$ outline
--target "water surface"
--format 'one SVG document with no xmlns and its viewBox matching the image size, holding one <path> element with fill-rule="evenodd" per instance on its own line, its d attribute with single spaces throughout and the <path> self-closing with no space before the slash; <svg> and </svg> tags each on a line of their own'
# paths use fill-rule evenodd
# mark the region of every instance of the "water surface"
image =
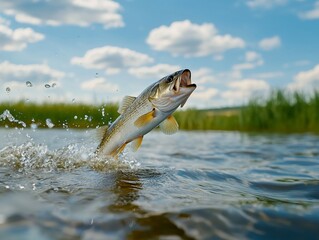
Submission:
<svg viewBox="0 0 319 240">
<path fill-rule="evenodd" d="M 153 132 L 145 136 L 142 146 L 136 154 L 128 150 L 117 160 L 96 158 L 93 153 L 97 143 L 91 131 L 51 130 L 37 130 L 0 129 L 0 239 L 313 239 L 319 236 L 319 137 L 309 134 L 297 135 L 251 134 L 235 132 L 179 132 L 171 137 L 158 132 Z"/>
</svg>

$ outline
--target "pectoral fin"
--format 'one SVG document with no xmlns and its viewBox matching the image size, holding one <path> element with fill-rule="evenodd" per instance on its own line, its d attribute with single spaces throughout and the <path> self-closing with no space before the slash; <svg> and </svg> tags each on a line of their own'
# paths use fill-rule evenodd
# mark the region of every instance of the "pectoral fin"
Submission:
<svg viewBox="0 0 319 240">
<path fill-rule="evenodd" d="M 176 133 L 178 131 L 179 127 L 179 126 L 176 120 L 173 116 L 169 116 L 168 118 L 163 121 L 160 125 L 160 128 L 163 133 L 166 134 L 170 135 Z"/>
<path fill-rule="evenodd" d="M 134 140 L 133 139 L 132 146 L 133 151 L 137 151 L 141 145 L 142 144 L 143 136 L 141 136 L 139 137 Z"/>
<path fill-rule="evenodd" d="M 134 123 L 136 127 L 140 127 L 139 128 L 144 126 L 151 122 L 155 117 L 155 109 L 153 109 L 153 110 L 139 117 Z"/>
</svg>

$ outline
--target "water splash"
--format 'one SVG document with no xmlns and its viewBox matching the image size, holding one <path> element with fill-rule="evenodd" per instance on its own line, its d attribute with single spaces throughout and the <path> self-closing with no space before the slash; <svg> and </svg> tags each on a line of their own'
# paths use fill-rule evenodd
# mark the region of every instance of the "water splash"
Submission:
<svg viewBox="0 0 319 240">
<path fill-rule="evenodd" d="M 15 117 L 11 114 L 9 110 L 6 109 L 1 115 L 0 113 L 0 121 L 3 121 L 7 119 L 8 121 L 17 123 L 21 125 L 21 126 L 25 128 L 26 127 L 26 123 L 20 120 L 15 119 Z"/>
<path fill-rule="evenodd" d="M 140 164 L 128 154 L 123 154 L 117 159 L 109 158 L 109 159 L 98 157 L 94 153 L 94 149 L 89 149 L 84 146 L 80 146 L 76 144 L 72 144 L 60 149 L 50 151 L 47 145 L 39 144 L 30 141 L 17 146 L 7 146 L 0 151 L 0 167 L 10 167 L 22 172 L 27 173 L 31 170 L 40 170 L 48 172 L 65 170 L 70 171 L 82 167 L 86 167 L 98 171 L 107 171 L 121 169 L 129 169 L 136 168 Z"/>
<path fill-rule="evenodd" d="M 49 118 L 46 119 L 46 124 L 49 128 L 53 128 L 54 126 L 54 124 L 53 124 L 51 119 Z"/>
<path fill-rule="evenodd" d="M 49 84 L 45 84 L 45 86 L 44 84 L 45 88 L 50 88 L 52 86 Z"/>
</svg>

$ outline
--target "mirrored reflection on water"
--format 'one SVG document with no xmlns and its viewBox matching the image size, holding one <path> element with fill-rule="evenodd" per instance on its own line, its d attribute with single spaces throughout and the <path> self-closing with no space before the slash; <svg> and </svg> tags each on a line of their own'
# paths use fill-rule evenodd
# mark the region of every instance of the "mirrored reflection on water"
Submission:
<svg viewBox="0 0 319 240">
<path fill-rule="evenodd" d="M 97 144 L 91 132 L 64 130 L 18 130 L 0 129 L 0 239 L 207 239 L 310 239 L 319 235 L 319 137 L 307 134 L 300 135 L 252 134 L 233 132 L 180 132 L 175 135 L 167 136 L 155 131 L 145 136 L 141 149 L 136 154 L 128 151 L 118 160 L 98 159 L 92 154 Z"/>
</svg>

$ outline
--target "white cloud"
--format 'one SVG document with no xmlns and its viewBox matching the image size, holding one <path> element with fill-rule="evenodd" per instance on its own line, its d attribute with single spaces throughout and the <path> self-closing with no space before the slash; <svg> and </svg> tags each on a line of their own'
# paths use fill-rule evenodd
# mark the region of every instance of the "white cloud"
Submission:
<svg viewBox="0 0 319 240">
<path fill-rule="evenodd" d="M 201 68 L 192 72 L 192 81 L 197 84 L 214 83 L 216 83 L 218 81 L 217 79 L 214 75 L 211 69 L 207 68 Z"/>
<path fill-rule="evenodd" d="M 229 83 L 228 86 L 230 89 L 225 91 L 221 93 L 222 98 L 230 105 L 236 105 L 241 104 L 247 101 L 251 97 L 255 94 L 264 94 L 269 91 L 270 87 L 268 83 L 262 80 L 254 79 L 242 79 L 244 80 L 234 81 Z"/>
<path fill-rule="evenodd" d="M 206 100 L 206 101 L 211 99 L 216 96 L 219 92 L 219 90 L 215 88 L 209 88 L 204 90 L 198 91 L 194 91 L 192 94 L 192 98 L 202 100 Z"/>
<path fill-rule="evenodd" d="M 305 12 L 301 12 L 299 15 L 300 18 L 309 20 L 318 19 L 319 19 L 319 1 L 317 1 L 316 3 L 315 1 L 314 7 L 313 9 Z"/>
<path fill-rule="evenodd" d="M 158 65 L 150 66 L 138 67 L 129 69 L 129 73 L 134 76 L 138 78 L 147 78 L 151 79 L 152 78 L 159 79 L 170 74 L 175 72 L 181 69 L 181 67 L 177 65 L 161 64 L 156 64 Z"/>
<path fill-rule="evenodd" d="M 51 68 L 45 64 L 35 64 L 23 65 L 15 64 L 5 61 L 0 63 L 0 83 L 11 82 L 17 82 L 25 84 L 28 80 L 33 84 L 42 84 L 51 83 L 55 82 L 56 83 L 64 77 L 65 73 Z"/>
<path fill-rule="evenodd" d="M 295 90 L 303 90 L 310 91 L 314 89 L 315 88 L 319 88 L 319 64 L 313 68 L 307 71 L 302 71 L 295 75 L 294 80 L 291 84 L 288 85 L 288 89 Z"/>
<path fill-rule="evenodd" d="M 44 101 L 51 102 L 60 101 L 61 99 L 65 99 L 66 95 L 64 91 L 61 87 L 62 81 L 66 74 L 60 71 L 53 69 L 45 64 L 30 64 L 26 65 L 18 64 L 11 63 L 6 61 L 0 63 L 0 101 L 17 101 L 29 99 L 30 101 L 37 102 Z M 11 90 L 7 92 L 7 88 Z"/>
<path fill-rule="evenodd" d="M 34 31 L 33 29 L 29 28 L 23 28 L 11 29 L 9 25 L 10 25 L 9 21 L 4 20 L 6 19 L 0 18 L 0 51 L 20 51 L 27 47 L 28 43 L 34 43 L 40 41 L 44 39 L 44 35 Z"/>
<path fill-rule="evenodd" d="M 107 82 L 108 81 L 104 78 L 103 78 L 99 77 L 101 78 L 96 78 L 86 81 L 81 84 L 81 88 L 85 90 L 92 90 L 104 92 L 115 92 L 119 90 L 119 86 L 113 83 Z"/>
<path fill-rule="evenodd" d="M 75 57 L 71 59 L 71 63 L 75 65 L 79 65 L 85 68 L 90 69 L 104 69 L 107 73 L 112 74 L 116 73 L 121 70 L 133 67 L 138 67 L 150 63 L 154 61 L 152 58 L 145 54 L 140 53 L 126 48 L 122 48 L 113 46 L 103 46 L 105 47 L 95 48 L 87 51 L 83 57 Z"/>
<path fill-rule="evenodd" d="M 238 76 L 241 76 L 241 71 L 244 70 L 253 69 L 259 66 L 263 65 L 263 63 L 264 63 L 262 58 L 261 55 L 256 52 L 252 51 L 249 51 L 245 53 L 245 62 L 239 64 L 235 64 L 232 68 L 233 71 L 238 72 Z"/>
<path fill-rule="evenodd" d="M 10 21 L 6 19 L 5 19 L 0 16 L 0 25 L 10 26 L 8 25 L 10 25 Z"/>
<path fill-rule="evenodd" d="M 224 58 L 224 56 L 220 54 L 221 55 L 214 55 L 213 58 L 215 61 L 222 61 Z"/>
<path fill-rule="evenodd" d="M 311 61 L 305 59 L 303 60 L 298 60 L 293 62 L 285 63 L 283 65 L 284 68 L 288 68 L 303 67 L 311 64 Z"/>
<path fill-rule="evenodd" d="M 19 101 L 36 102 L 40 103 L 41 102 L 54 103 L 58 102 L 65 103 L 67 102 L 72 103 L 72 101 L 75 97 L 74 92 L 66 92 L 62 87 L 57 87 L 45 88 L 44 85 L 34 85 L 31 87 L 27 87 L 25 83 L 17 82 L 9 82 L 2 86 L 0 83 L 0 101 L 8 101 L 12 102 Z M 83 94 L 79 97 L 81 97 L 81 101 L 85 102 L 91 101 L 92 97 L 87 97 Z M 7 93 L 6 88 L 9 87 L 11 91 Z"/>
<path fill-rule="evenodd" d="M 89 1 L 83 0 L 65 0 L 43 1 L 30 1 L 27 3 L 20 1 L 2 0 L 0 3 L 0 12 L 10 16 L 14 16 L 17 22 L 19 22 L 37 25 L 48 25 L 55 26 L 64 24 L 82 26 L 88 26 L 95 23 L 102 24 L 105 28 L 120 27 L 124 26 L 124 22 L 120 13 L 121 7 L 119 3 L 111 0 L 93 0 Z"/>
<path fill-rule="evenodd" d="M 253 75 L 254 78 L 263 79 L 269 79 L 283 77 L 284 75 L 284 73 L 279 71 L 275 72 L 266 72 L 258 73 Z"/>
<path fill-rule="evenodd" d="M 240 38 L 232 36 L 228 34 L 219 36 L 217 28 L 211 23 L 195 24 L 187 20 L 183 21 L 177 21 L 168 26 L 163 25 L 152 30 L 149 34 L 146 41 L 154 50 L 161 51 L 166 51 L 175 56 L 198 57 L 212 55 L 210 54 L 219 55 L 228 50 L 235 48 L 245 48 L 245 42 Z"/>
<path fill-rule="evenodd" d="M 279 36 L 272 36 L 274 37 L 266 38 L 262 39 L 259 43 L 259 47 L 263 50 L 268 51 L 273 49 L 276 48 L 280 47 L 281 43 L 281 40 Z"/>
<path fill-rule="evenodd" d="M 251 51 L 247 51 L 249 52 L 246 52 L 245 56 L 245 60 L 248 62 L 253 62 L 260 59 L 261 58 L 259 54 L 257 52 Z"/>
<path fill-rule="evenodd" d="M 230 82 L 228 85 L 231 88 L 239 90 L 243 92 L 249 92 L 261 90 L 269 89 L 269 84 L 262 80 L 252 79 L 242 79 L 244 80 Z"/>
<path fill-rule="evenodd" d="M 247 0 L 246 3 L 250 8 L 261 8 L 268 9 L 272 8 L 276 6 L 282 6 L 289 2 L 287 1 L 289 0 Z"/>
</svg>

